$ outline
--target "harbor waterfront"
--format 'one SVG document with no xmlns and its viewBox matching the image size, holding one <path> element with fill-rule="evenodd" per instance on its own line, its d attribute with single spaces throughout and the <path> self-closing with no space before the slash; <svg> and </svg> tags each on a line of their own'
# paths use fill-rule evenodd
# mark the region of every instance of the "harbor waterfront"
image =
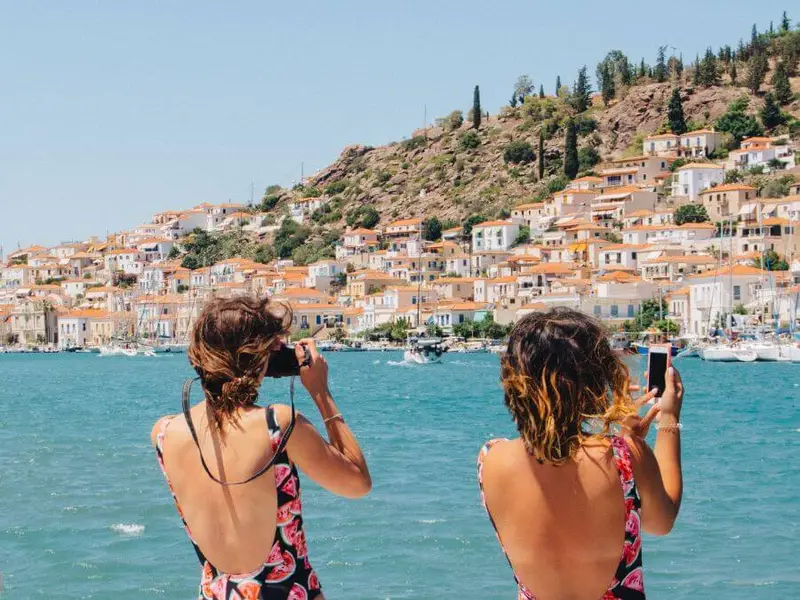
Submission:
<svg viewBox="0 0 800 600">
<path fill-rule="evenodd" d="M 196 591 L 199 567 L 175 511 L 148 438 L 156 417 L 179 410 L 181 382 L 193 374 L 184 354 L 133 357 L 65 354 L 0 355 L 0 565 L 7 599 L 54 598 L 190 598 Z M 312 559 L 328 599 L 366 600 L 456 597 L 461 600 L 512 599 L 515 592 L 513 578 L 480 503 L 474 464 L 480 445 L 488 438 L 515 434 L 502 402 L 497 357 L 490 354 L 445 354 L 440 364 L 405 364 L 402 352 L 329 354 L 333 393 L 365 449 L 374 481 L 372 494 L 355 503 L 330 496 L 303 477 L 304 505 Z M 646 537 L 644 547 L 645 581 L 653 598 L 799 598 L 800 507 L 800 368 L 790 363 L 725 364 L 684 358 L 679 364 L 687 389 L 683 418 L 685 496 L 674 532 L 666 538 Z M 263 401 L 288 402 L 288 381 L 266 382 Z M 298 392 L 298 408 L 319 424 L 311 402 L 302 390 Z M 643 358 L 631 356 L 633 371 L 642 372 Z"/>
</svg>

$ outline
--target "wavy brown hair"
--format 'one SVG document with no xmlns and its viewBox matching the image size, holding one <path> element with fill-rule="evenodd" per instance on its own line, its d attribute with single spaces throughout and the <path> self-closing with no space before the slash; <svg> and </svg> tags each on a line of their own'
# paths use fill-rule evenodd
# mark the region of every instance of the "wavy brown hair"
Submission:
<svg viewBox="0 0 800 600">
<path fill-rule="evenodd" d="M 204 394 L 216 426 L 220 432 L 226 420 L 234 419 L 237 409 L 255 403 L 264 370 L 269 357 L 269 349 L 278 337 L 287 334 L 292 321 L 292 314 L 288 307 L 271 303 L 268 297 L 260 298 L 254 295 L 242 295 L 229 298 L 216 298 L 207 303 L 194 326 L 188 354 L 189 360 L 201 379 Z"/>
<path fill-rule="evenodd" d="M 602 433 L 608 433 L 611 426 L 633 412 L 628 369 L 610 347 L 607 333 L 597 321 L 581 312 L 564 308 L 556 308 L 546 312 L 529 314 L 519 321 L 511 332 L 507 351 L 501 359 L 501 379 L 505 394 L 505 403 L 516 424 L 528 453 L 538 460 L 561 465 L 574 456 L 586 439 L 599 432 L 586 431 L 590 422 L 602 424 Z"/>
</svg>

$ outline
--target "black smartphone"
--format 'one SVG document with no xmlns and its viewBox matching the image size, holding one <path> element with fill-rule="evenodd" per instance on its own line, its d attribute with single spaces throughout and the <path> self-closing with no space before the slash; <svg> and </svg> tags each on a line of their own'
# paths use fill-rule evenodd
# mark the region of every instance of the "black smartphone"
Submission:
<svg viewBox="0 0 800 600">
<path fill-rule="evenodd" d="M 648 392 L 657 389 L 657 397 L 662 396 L 665 389 L 667 372 L 670 362 L 670 357 L 671 347 L 667 344 L 662 345 L 651 345 L 648 350 L 647 387 Z"/>
</svg>

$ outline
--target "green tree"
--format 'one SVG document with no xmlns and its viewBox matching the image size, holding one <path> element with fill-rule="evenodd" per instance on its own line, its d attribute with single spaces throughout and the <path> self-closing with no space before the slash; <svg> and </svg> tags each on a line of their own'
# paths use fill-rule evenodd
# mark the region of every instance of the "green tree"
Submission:
<svg viewBox="0 0 800 600">
<path fill-rule="evenodd" d="M 645 62 L 644 58 L 642 58 L 638 68 L 637 75 L 637 79 L 642 79 L 646 77 L 648 72 L 648 68 Z"/>
<path fill-rule="evenodd" d="M 598 65 L 597 76 L 602 98 L 605 105 L 608 106 L 610 102 L 614 97 L 616 92 L 614 72 L 611 72 L 607 63 L 603 62 Z"/>
<path fill-rule="evenodd" d="M 566 131 L 565 136 L 565 149 L 564 172 L 569 179 L 573 179 L 577 176 L 580 167 L 579 162 L 577 144 L 577 134 L 575 125 L 573 120 L 569 119 L 565 127 Z"/>
<path fill-rule="evenodd" d="M 526 73 L 518 77 L 514 87 L 514 95 L 520 104 L 524 103 L 525 98 L 533 93 L 534 88 L 532 80 Z"/>
<path fill-rule="evenodd" d="M 201 266 L 197 257 L 193 254 L 188 254 L 182 259 L 181 266 L 186 269 L 195 270 Z"/>
<path fill-rule="evenodd" d="M 518 104 L 518 100 L 516 94 L 517 93 L 513 93 L 511 98 L 509 101 L 509 105 L 511 108 L 515 108 Z"/>
<path fill-rule="evenodd" d="M 704 58 L 700 64 L 700 83 L 704 86 L 708 87 L 715 86 L 720 84 L 720 76 L 716 57 L 711 48 L 707 48 Z"/>
<path fill-rule="evenodd" d="M 480 99 L 480 92 L 479 87 L 477 84 L 474 88 L 473 100 L 472 117 L 473 126 L 475 129 L 479 129 L 481 124 L 482 114 L 481 104 Z"/>
<path fill-rule="evenodd" d="M 521 226 L 518 234 L 515 240 L 514 245 L 523 245 L 527 243 L 530 239 L 530 227 L 526 225 Z"/>
<path fill-rule="evenodd" d="M 275 255 L 274 249 L 267 243 L 259 245 L 254 254 L 253 261 L 263 264 L 268 264 L 274 259 Z"/>
<path fill-rule="evenodd" d="M 789 265 L 786 260 L 773 250 L 769 249 L 761 253 L 758 257 L 753 260 L 753 266 L 757 268 L 769 271 L 785 271 L 789 270 Z"/>
<path fill-rule="evenodd" d="M 424 240 L 431 241 L 437 241 L 441 239 L 442 225 L 439 219 L 435 216 L 427 219 L 423 222 L 423 231 L 422 235 Z"/>
<path fill-rule="evenodd" d="M 685 118 L 679 89 L 676 86 L 673 90 L 668 107 L 668 124 L 671 131 L 675 134 L 680 135 L 687 132 L 688 130 Z"/>
<path fill-rule="evenodd" d="M 664 319 L 656 321 L 652 324 L 658 331 L 667 334 L 674 335 L 679 333 L 680 329 L 677 323 L 669 319 Z"/>
<path fill-rule="evenodd" d="M 532 148 L 529 143 L 521 141 L 513 141 L 506 146 L 504 152 L 504 161 L 507 163 L 512 163 L 516 164 L 532 162 L 536 158 Z"/>
<path fill-rule="evenodd" d="M 579 113 L 586 111 L 590 104 L 591 88 L 588 78 L 586 66 L 583 66 L 579 71 L 577 79 L 574 86 L 573 97 L 574 108 Z"/>
<path fill-rule="evenodd" d="M 178 247 L 179 246 L 173 245 L 170 250 L 170 251 L 167 256 L 168 260 L 173 260 L 179 257 L 180 255 L 180 251 Z"/>
<path fill-rule="evenodd" d="M 737 69 L 736 62 L 735 60 L 731 62 L 730 67 L 729 75 L 730 75 L 732 85 L 737 85 L 738 74 Z"/>
<path fill-rule="evenodd" d="M 274 242 L 275 252 L 279 258 L 287 258 L 291 256 L 293 251 L 304 244 L 308 238 L 310 234 L 309 230 L 292 219 L 285 218 L 275 236 Z"/>
<path fill-rule="evenodd" d="M 594 147 L 589 146 L 580 148 L 578 152 L 579 170 L 582 173 L 591 169 L 601 161 L 601 157 L 598 151 Z"/>
<path fill-rule="evenodd" d="M 760 114 L 762 122 L 767 129 L 771 129 L 783 123 L 785 119 L 781 112 L 780 107 L 772 93 L 768 92 L 765 96 L 765 103 Z"/>
<path fill-rule="evenodd" d="M 725 132 L 731 135 L 733 143 L 737 145 L 746 137 L 757 136 L 763 134 L 763 128 L 755 117 L 747 113 L 749 103 L 749 99 L 746 95 L 730 103 L 727 111 L 715 123 L 717 129 L 722 132 Z"/>
<path fill-rule="evenodd" d="M 657 82 L 661 83 L 665 82 L 667 77 L 666 54 L 666 46 L 660 46 L 658 50 L 656 64 L 654 68 L 654 76 Z"/>
<path fill-rule="evenodd" d="M 471 236 L 472 229 L 474 226 L 487 220 L 485 216 L 480 214 L 473 214 L 465 219 L 462 225 L 462 233 L 465 238 Z"/>
<path fill-rule="evenodd" d="M 710 221 L 705 207 L 701 204 L 687 204 L 678 207 L 674 213 L 674 223 L 679 226 L 685 223 L 702 223 Z"/>
<path fill-rule="evenodd" d="M 702 74 L 702 70 L 699 55 L 697 55 L 694 65 L 693 78 L 693 82 L 696 87 L 699 87 L 702 83 L 703 79 Z"/>
<path fill-rule="evenodd" d="M 542 129 L 540 129 L 539 136 L 539 145 L 538 164 L 538 168 L 539 180 L 542 180 L 544 178 L 545 168 L 545 160 L 544 153 L 545 155 L 544 142 L 544 133 Z"/>
<path fill-rule="evenodd" d="M 757 94 L 760 88 L 763 83 L 769 68 L 767 56 L 765 52 L 757 52 L 751 56 L 748 62 L 746 85 L 753 94 Z"/>
<path fill-rule="evenodd" d="M 777 65 L 772 81 L 773 89 L 775 98 L 780 105 L 787 105 L 793 100 L 793 96 L 786 67 L 783 61 L 780 61 Z"/>
<path fill-rule="evenodd" d="M 562 85 L 560 76 L 557 76 L 556 83 L 555 93 L 555 97 L 559 96 Z"/>
<path fill-rule="evenodd" d="M 539 93 L 539 97 L 540 99 L 544 99 L 545 98 L 545 94 L 543 86 L 543 84 L 540 84 Z"/>
<path fill-rule="evenodd" d="M 789 19 L 786 11 L 784 11 L 782 16 L 781 25 L 781 32 L 785 34 L 789 32 L 790 30 L 790 21 Z"/>
</svg>

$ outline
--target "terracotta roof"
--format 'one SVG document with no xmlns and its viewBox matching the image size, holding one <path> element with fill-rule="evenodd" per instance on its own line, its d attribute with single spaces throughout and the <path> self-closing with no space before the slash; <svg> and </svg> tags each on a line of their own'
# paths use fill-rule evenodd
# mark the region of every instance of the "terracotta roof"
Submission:
<svg viewBox="0 0 800 600">
<path fill-rule="evenodd" d="M 654 135 L 646 137 L 645 141 L 649 140 L 668 139 L 675 139 L 681 137 L 677 134 L 669 133 Z"/>
<path fill-rule="evenodd" d="M 769 271 L 762 270 L 751 266 L 743 265 L 734 265 L 732 268 L 729 266 L 711 271 L 707 271 L 701 274 L 690 275 L 689 278 L 705 278 L 719 276 L 726 276 L 730 275 L 737 276 L 764 276 L 769 275 Z"/>
<path fill-rule="evenodd" d="M 679 171 L 694 169 L 723 169 L 723 166 L 712 163 L 700 163 L 697 162 L 693 163 L 689 163 L 682 166 L 677 169 Z"/>
<path fill-rule="evenodd" d="M 741 184 L 723 184 L 725 185 L 720 185 L 709 188 L 700 192 L 700 195 L 722 192 L 733 191 L 756 191 L 756 188 L 747 185 Z"/>
<path fill-rule="evenodd" d="M 406 219 L 398 220 L 388 225 L 387 228 L 394 227 L 408 226 L 417 225 L 422 225 L 422 219 L 416 218 Z"/>
<path fill-rule="evenodd" d="M 535 203 L 527 203 L 516 206 L 511 210 L 521 210 L 536 209 L 544 207 L 544 202 L 539 202 Z"/>
<path fill-rule="evenodd" d="M 473 226 L 473 230 L 477 228 L 489 227 L 498 226 L 507 226 L 518 225 L 508 220 L 495 220 L 493 221 L 487 221 Z"/>
</svg>

